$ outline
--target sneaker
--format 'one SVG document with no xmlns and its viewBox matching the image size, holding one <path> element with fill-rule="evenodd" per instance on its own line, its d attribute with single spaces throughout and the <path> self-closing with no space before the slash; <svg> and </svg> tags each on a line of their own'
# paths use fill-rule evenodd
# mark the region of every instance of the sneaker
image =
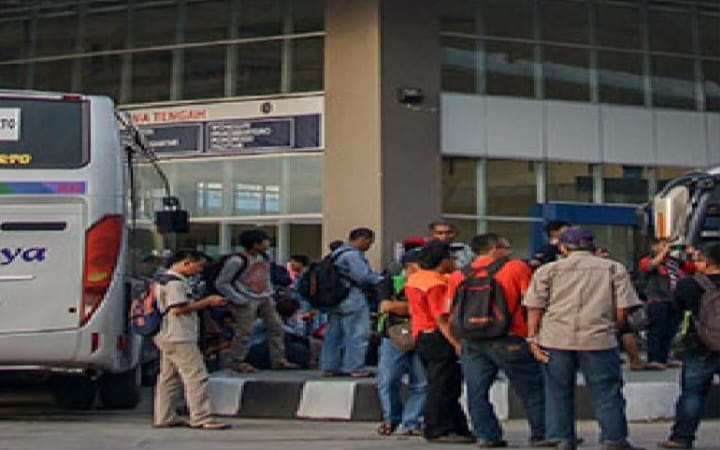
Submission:
<svg viewBox="0 0 720 450">
<path fill-rule="evenodd" d="M 664 441 L 657 444 L 659 448 L 674 449 L 691 449 L 693 444 L 673 440 L 669 439 L 669 440 Z"/>
<path fill-rule="evenodd" d="M 477 447 L 481 448 L 504 448 L 508 447 L 508 442 L 505 440 L 483 441 L 478 441 Z"/>
<path fill-rule="evenodd" d="M 636 447 L 631 444 L 627 441 L 617 443 L 607 443 L 602 445 L 602 450 L 647 450 L 641 447 Z"/>
<path fill-rule="evenodd" d="M 474 437 L 466 435 L 462 435 L 455 433 L 448 433 L 448 434 L 432 438 L 427 438 L 427 442 L 438 443 L 447 443 L 454 444 L 473 443 L 477 440 Z"/>
</svg>

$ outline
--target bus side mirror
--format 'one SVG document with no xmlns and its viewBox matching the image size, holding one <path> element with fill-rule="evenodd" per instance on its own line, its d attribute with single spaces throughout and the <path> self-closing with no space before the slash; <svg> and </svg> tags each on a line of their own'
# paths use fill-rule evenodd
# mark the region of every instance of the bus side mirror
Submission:
<svg viewBox="0 0 720 450">
<path fill-rule="evenodd" d="M 155 216 L 155 222 L 157 230 L 160 234 L 179 233 L 185 233 L 189 232 L 189 223 L 187 210 L 171 210 L 169 211 L 156 211 Z"/>
<path fill-rule="evenodd" d="M 178 198 L 173 196 L 167 196 L 162 199 L 164 210 L 155 212 L 155 222 L 157 230 L 160 234 L 179 233 L 185 233 L 189 232 L 189 222 L 187 210 L 180 209 L 180 202 Z"/>
</svg>

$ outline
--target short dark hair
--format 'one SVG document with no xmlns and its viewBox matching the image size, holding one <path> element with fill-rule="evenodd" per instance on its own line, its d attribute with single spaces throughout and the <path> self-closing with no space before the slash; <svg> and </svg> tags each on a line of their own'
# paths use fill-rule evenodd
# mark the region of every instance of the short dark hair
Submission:
<svg viewBox="0 0 720 450">
<path fill-rule="evenodd" d="M 194 262 L 204 260 L 209 260 L 206 254 L 200 251 L 193 249 L 178 249 L 168 260 L 168 265 L 172 265 L 182 261 L 187 260 Z"/>
<path fill-rule="evenodd" d="M 718 266 L 720 265 L 720 243 L 713 243 L 711 244 L 703 245 L 700 250 L 700 254 L 705 257 L 708 262 L 713 265 Z"/>
<path fill-rule="evenodd" d="M 296 254 L 290 256 L 290 260 L 293 261 L 297 262 L 303 265 L 304 266 L 308 266 L 309 262 L 309 257 L 306 255 Z"/>
<path fill-rule="evenodd" d="M 454 231 L 456 229 L 454 225 L 449 222 L 445 220 L 435 220 L 437 221 L 430 222 L 428 226 L 428 231 L 432 231 L 438 226 L 447 226 L 452 230 Z"/>
<path fill-rule="evenodd" d="M 417 262 L 422 269 L 429 270 L 438 267 L 443 260 L 452 256 L 450 245 L 444 242 L 433 241 L 430 242 L 420 249 L 417 258 Z"/>
<path fill-rule="evenodd" d="M 250 249 L 256 244 L 261 243 L 266 240 L 270 241 L 270 236 L 262 230 L 258 229 L 248 230 L 241 232 L 238 238 L 240 245 L 246 249 Z"/>
<path fill-rule="evenodd" d="M 473 237 L 470 243 L 470 246 L 473 252 L 478 255 L 484 254 L 488 252 L 493 248 L 498 246 L 502 244 L 503 237 L 502 237 L 496 233 L 490 232 L 491 233 L 480 234 Z"/>
<path fill-rule="evenodd" d="M 569 222 L 560 220 L 551 220 L 546 222 L 543 228 L 546 234 L 550 234 L 551 232 L 558 231 L 564 227 L 568 227 L 572 225 Z"/>
<path fill-rule="evenodd" d="M 350 231 L 348 239 L 352 241 L 363 238 L 369 239 L 374 238 L 374 233 L 370 228 L 360 227 L 362 228 L 357 228 Z"/>
</svg>

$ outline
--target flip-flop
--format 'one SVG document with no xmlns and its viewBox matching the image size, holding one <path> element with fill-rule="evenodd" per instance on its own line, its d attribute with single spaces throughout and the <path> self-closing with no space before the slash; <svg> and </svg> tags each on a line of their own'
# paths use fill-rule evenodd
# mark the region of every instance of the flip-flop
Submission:
<svg viewBox="0 0 720 450">
<path fill-rule="evenodd" d="M 158 424 L 152 424 L 153 428 L 172 428 L 185 427 L 189 425 L 186 421 L 180 420 L 175 420 L 169 422 Z"/>
<path fill-rule="evenodd" d="M 207 430 L 222 430 L 231 428 L 231 424 L 220 422 L 207 422 L 202 424 L 194 425 L 190 425 L 190 428 L 196 429 Z"/>
</svg>

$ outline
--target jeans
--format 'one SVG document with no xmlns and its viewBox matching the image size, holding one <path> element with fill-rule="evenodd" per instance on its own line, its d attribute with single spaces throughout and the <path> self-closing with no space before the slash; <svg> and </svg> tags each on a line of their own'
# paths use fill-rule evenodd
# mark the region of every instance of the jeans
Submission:
<svg viewBox="0 0 720 450">
<path fill-rule="evenodd" d="M 462 377 L 460 365 L 454 348 L 439 331 L 429 333 L 420 333 L 417 349 L 424 367 L 428 385 L 424 416 L 425 425 L 424 434 L 425 439 L 432 439 L 453 433 L 466 436 L 470 435 L 466 417 L 459 402 L 461 391 Z"/>
<path fill-rule="evenodd" d="M 681 377 L 681 393 L 676 405 L 675 419 L 670 439 L 674 441 L 691 444 L 694 440 L 704 408 L 705 402 L 715 374 L 720 374 L 720 353 L 694 354 L 689 353 L 684 356 Z"/>
<path fill-rule="evenodd" d="M 467 388 L 467 402 L 475 433 L 479 439 L 487 441 L 498 441 L 502 439 L 502 429 L 489 398 L 489 391 L 500 369 L 506 374 L 512 387 L 523 401 L 531 431 L 530 440 L 543 440 L 545 436 L 545 406 L 542 371 L 540 364 L 534 359 L 525 340 L 516 336 L 507 336 L 502 338 L 480 341 L 463 341 L 462 362 L 463 374 Z"/>
<path fill-rule="evenodd" d="M 325 333 L 321 353 L 321 369 L 325 371 L 340 371 L 344 373 L 352 373 L 364 371 L 370 331 L 369 309 L 366 303 L 363 308 L 344 314 L 333 313 L 328 315 L 328 326 Z"/>
<path fill-rule="evenodd" d="M 417 430 L 422 428 L 422 418 L 426 395 L 427 385 L 420 357 L 415 351 L 403 352 L 388 338 L 383 338 L 380 347 L 380 356 L 378 370 L 378 387 L 384 422 L 402 423 L 404 430 Z M 404 374 L 408 375 L 407 398 L 404 408 L 401 399 L 402 378 Z"/>
<path fill-rule="evenodd" d="M 618 348 L 611 349 L 594 351 L 574 351 L 551 349 L 546 349 L 549 353 L 549 362 L 542 367 L 545 378 L 545 414 L 547 431 L 546 439 L 553 441 L 574 443 L 576 439 L 575 420 L 575 398 L 576 373 L 579 368 L 585 378 L 585 382 L 590 391 L 595 415 L 600 427 L 600 440 L 601 444 L 624 443 L 629 435 L 625 411 L 625 400 L 622 393 L 623 382 Z"/>
<path fill-rule="evenodd" d="M 673 338 L 676 334 L 678 323 L 677 318 L 678 316 L 674 310 L 673 305 L 669 302 L 649 302 L 647 306 L 648 320 L 647 338 L 648 350 L 648 362 L 666 363 L 668 358 Z"/>
</svg>

